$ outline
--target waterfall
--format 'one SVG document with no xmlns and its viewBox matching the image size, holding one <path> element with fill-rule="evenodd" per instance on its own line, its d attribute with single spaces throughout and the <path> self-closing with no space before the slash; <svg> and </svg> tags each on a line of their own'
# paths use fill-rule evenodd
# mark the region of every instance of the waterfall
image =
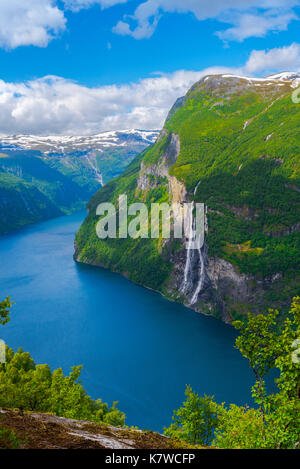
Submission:
<svg viewBox="0 0 300 469">
<path fill-rule="evenodd" d="M 90 152 L 85 155 L 85 157 L 90 167 L 94 170 L 96 179 L 100 184 L 101 186 L 105 185 L 103 183 L 103 178 L 101 172 L 98 170 L 96 158 L 96 153 L 94 152 Z M 95 159 L 95 163 L 92 162 L 90 158 L 90 156 L 94 157 Z"/>
<path fill-rule="evenodd" d="M 184 272 L 184 277 L 181 288 L 181 292 L 187 294 L 191 293 L 192 295 L 190 303 L 192 305 L 196 303 L 198 296 L 202 289 L 204 284 L 205 276 L 205 268 L 204 257 L 202 252 L 203 240 L 201 233 L 197 235 L 196 224 L 196 220 L 193 216 L 194 203 L 193 201 L 190 205 L 188 216 L 188 240 L 186 260 Z M 195 264 L 193 261 L 196 253 L 197 253 L 199 258 L 198 261 L 199 266 L 198 269 L 198 280 L 197 285 L 195 291 L 193 291 L 193 283 L 194 285 L 193 276 L 193 268 Z M 196 240 L 196 248 L 192 245 Z"/>
<path fill-rule="evenodd" d="M 194 192 L 194 197 L 196 195 L 197 191 L 198 188 L 201 182 L 201 180 L 200 180 L 195 187 Z"/>
<path fill-rule="evenodd" d="M 191 305 L 195 304 L 198 298 L 198 296 L 201 291 L 203 287 L 205 275 L 204 264 L 204 260 L 203 256 L 200 245 L 198 251 L 199 255 L 200 267 L 198 284 L 196 289 L 191 300 Z"/>
</svg>

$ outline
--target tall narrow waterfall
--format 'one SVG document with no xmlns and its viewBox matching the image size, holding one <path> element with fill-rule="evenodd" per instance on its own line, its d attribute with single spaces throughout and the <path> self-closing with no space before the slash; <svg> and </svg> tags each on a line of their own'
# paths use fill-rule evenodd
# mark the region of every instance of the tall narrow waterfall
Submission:
<svg viewBox="0 0 300 469">
<path fill-rule="evenodd" d="M 196 219 L 193 215 L 194 206 L 194 202 L 192 202 L 189 207 L 187 218 L 187 236 L 188 240 L 183 282 L 182 281 L 181 292 L 191 297 L 190 303 L 191 305 L 195 304 L 204 285 L 205 274 L 204 256 L 203 258 L 202 248 L 204 240 L 204 224 L 205 220 L 204 209 L 203 212 L 203 230 L 197 230 Z M 195 291 L 194 286 L 195 280 L 197 284 Z"/>
<path fill-rule="evenodd" d="M 202 289 L 204 284 L 205 272 L 204 267 L 204 261 L 202 251 L 199 242 L 199 250 L 198 248 L 200 266 L 198 283 L 195 291 L 191 300 L 191 305 L 195 304 L 198 298 L 198 296 Z"/>
<path fill-rule="evenodd" d="M 188 215 L 188 241 L 187 252 L 183 283 L 181 289 L 182 293 L 187 293 L 191 286 L 192 286 L 191 271 L 193 251 L 192 246 L 195 238 L 193 214 L 194 204 L 194 203 L 193 201 L 190 205 Z"/>
</svg>

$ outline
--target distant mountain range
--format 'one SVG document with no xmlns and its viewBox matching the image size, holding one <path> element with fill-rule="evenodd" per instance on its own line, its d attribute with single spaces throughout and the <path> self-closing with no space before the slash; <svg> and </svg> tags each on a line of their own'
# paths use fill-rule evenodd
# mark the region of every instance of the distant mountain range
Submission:
<svg viewBox="0 0 300 469">
<path fill-rule="evenodd" d="M 155 141 L 159 133 L 158 131 L 126 130 L 120 131 L 103 132 L 92 136 L 45 136 L 22 135 L 0 136 L 0 234 L 27 224 L 68 213 L 85 207 L 86 202 L 102 185 L 121 173 L 137 154 Z"/>
<path fill-rule="evenodd" d="M 64 154 L 94 150 L 101 153 L 112 147 L 125 148 L 129 147 L 144 148 L 148 145 L 154 143 L 160 131 L 138 130 L 134 130 L 109 131 L 90 136 L 46 136 L 20 135 L 0 136 L 0 149 L 5 150 L 13 149 L 36 150 L 46 154 Z"/>
</svg>

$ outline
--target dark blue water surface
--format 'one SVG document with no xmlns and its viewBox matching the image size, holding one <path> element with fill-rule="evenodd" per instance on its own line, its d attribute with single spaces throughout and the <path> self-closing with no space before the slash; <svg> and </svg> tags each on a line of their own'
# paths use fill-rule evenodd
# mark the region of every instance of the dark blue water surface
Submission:
<svg viewBox="0 0 300 469">
<path fill-rule="evenodd" d="M 62 367 L 67 373 L 72 365 L 83 364 L 82 384 L 93 398 L 100 397 L 111 404 L 115 400 L 119 401 L 119 408 L 127 414 L 126 424 L 160 431 L 164 426 L 169 425 L 173 409 L 177 408 L 184 399 L 185 384 L 190 384 L 199 394 L 215 395 L 216 401 L 240 404 L 251 403 L 250 390 L 253 379 L 246 360 L 234 348 L 235 331 L 229 326 L 215 319 L 200 315 L 178 304 L 170 302 L 158 294 L 136 285 L 121 276 L 99 268 L 75 264 L 73 260 L 73 249 L 74 235 L 85 215 L 85 211 L 38 224 L 6 236 L 0 237 L 0 299 L 10 295 L 15 302 L 11 322 L 0 330 L 1 336 L 9 346 L 15 349 L 21 346 L 25 351 L 29 351 L 37 363 L 47 363 L 53 368 Z"/>
</svg>

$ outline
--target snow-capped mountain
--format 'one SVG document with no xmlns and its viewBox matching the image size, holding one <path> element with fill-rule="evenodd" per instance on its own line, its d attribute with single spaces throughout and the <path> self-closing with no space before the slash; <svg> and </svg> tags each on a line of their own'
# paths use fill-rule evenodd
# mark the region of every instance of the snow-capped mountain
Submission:
<svg viewBox="0 0 300 469">
<path fill-rule="evenodd" d="M 156 141 L 160 131 L 138 130 L 132 130 L 112 131 L 102 132 L 98 134 L 90 136 L 46 136 L 20 135 L 0 136 L 0 149 L 3 150 L 9 149 L 36 150 L 44 154 L 54 153 L 55 154 L 65 154 L 73 152 L 82 152 L 94 150 L 100 153 L 110 148 L 115 147 L 123 148 L 130 147 L 134 147 L 138 150 L 140 146 L 142 149 Z"/>
<path fill-rule="evenodd" d="M 104 132 L 91 136 L 44 136 L 22 135 L 0 136 L 0 234 L 30 223 L 50 218 L 84 208 L 86 203 L 95 192 L 104 184 L 121 173 L 135 157 L 139 153 L 156 141 L 159 131 L 127 130 L 121 131 Z"/>
<path fill-rule="evenodd" d="M 300 79 L 300 73 L 298 72 L 282 72 L 280 73 L 271 75 L 266 78 L 269 79 L 280 80 L 285 81 L 291 81 Z"/>
<path fill-rule="evenodd" d="M 280 73 L 274 74 L 263 78 L 243 76 L 231 74 L 224 74 L 219 76 L 223 78 L 239 79 L 244 80 L 251 85 L 260 86 L 270 86 L 274 85 L 279 86 L 289 86 L 294 89 L 300 85 L 300 72 L 282 72 Z M 205 76 L 204 81 L 213 76 L 210 75 L 206 77 Z"/>
</svg>

